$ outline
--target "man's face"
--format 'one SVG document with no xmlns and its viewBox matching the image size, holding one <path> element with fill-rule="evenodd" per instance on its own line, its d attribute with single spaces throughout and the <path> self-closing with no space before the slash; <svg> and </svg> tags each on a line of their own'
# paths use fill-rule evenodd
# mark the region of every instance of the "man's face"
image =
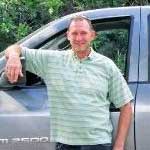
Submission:
<svg viewBox="0 0 150 150">
<path fill-rule="evenodd" d="M 72 21 L 69 28 L 67 32 L 67 37 L 70 42 L 72 48 L 75 52 L 80 51 L 90 50 L 89 49 L 91 41 L 95 38 L 95 31 L 92 30 L 89 25 L 87 21 L 85 20 L 78 20 L 76 21 Z"/>
</svg>

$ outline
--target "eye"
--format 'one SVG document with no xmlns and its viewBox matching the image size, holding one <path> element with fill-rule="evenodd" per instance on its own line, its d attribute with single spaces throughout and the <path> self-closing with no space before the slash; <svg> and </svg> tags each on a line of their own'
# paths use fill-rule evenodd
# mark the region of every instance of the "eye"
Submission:
<svg viewBox="0 0 150 150">
<path fill-rule="evenodd" d="M 73 32 L 71 33 L 73 36 L 77 35 L 77 32 Z"/>
<path fill-rule="evenodd" d="M 82 34 L 80 35 L 86 35 L 88 33 L 84 31 L 80 33 Z"/>
</svg>

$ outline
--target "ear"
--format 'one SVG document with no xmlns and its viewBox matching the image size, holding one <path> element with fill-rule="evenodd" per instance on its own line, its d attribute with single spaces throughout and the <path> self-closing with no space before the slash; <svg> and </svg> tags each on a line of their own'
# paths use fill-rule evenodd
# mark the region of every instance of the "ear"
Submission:
<svg viewBox="0 0 150 150">
<path fill-rule="evenodd" d="M 96 37 L 96 33 L 97 32 L 93 31 L 92 30 L 91 35 L 92 40 L 94 40 Z"/>
<path fill-rule="evenodd" d="M 70 40 L 69 35 L 69 31 L 67 31 L 66 34 L 67 39 Z"/>
</svg>

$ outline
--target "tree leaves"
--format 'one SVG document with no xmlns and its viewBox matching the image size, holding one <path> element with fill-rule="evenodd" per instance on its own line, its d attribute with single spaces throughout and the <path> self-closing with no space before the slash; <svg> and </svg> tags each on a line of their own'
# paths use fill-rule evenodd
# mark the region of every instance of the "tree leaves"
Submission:
<svg viewBox="0 0 150 150">
<path fill-rule="evenodd" d="M 149 4 L 149 0 L 81 0 L 43 0 L 12 0 L 1 0 L 0 5 L 0 51 L 1 51 L 8 45 L 17 41 L 39 28 L 43 25 L 61 16 L 62 16 L 75 12 L 84 10 L 101 8 L 106 7 L 116 7 L 120 6 L 137 5 L 147 5 Z"/>
</svg>

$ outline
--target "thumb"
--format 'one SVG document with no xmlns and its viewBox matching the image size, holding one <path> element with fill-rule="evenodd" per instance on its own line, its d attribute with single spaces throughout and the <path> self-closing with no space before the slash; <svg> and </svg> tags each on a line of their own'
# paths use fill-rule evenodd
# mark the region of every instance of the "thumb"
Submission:
<svg viewBox="0 0 150 150">
<path fill-rule="evenodd" d="M 21 69 L 19 74 L 21 78 L 22 77 L 24 76 Z"/>
</svg>

